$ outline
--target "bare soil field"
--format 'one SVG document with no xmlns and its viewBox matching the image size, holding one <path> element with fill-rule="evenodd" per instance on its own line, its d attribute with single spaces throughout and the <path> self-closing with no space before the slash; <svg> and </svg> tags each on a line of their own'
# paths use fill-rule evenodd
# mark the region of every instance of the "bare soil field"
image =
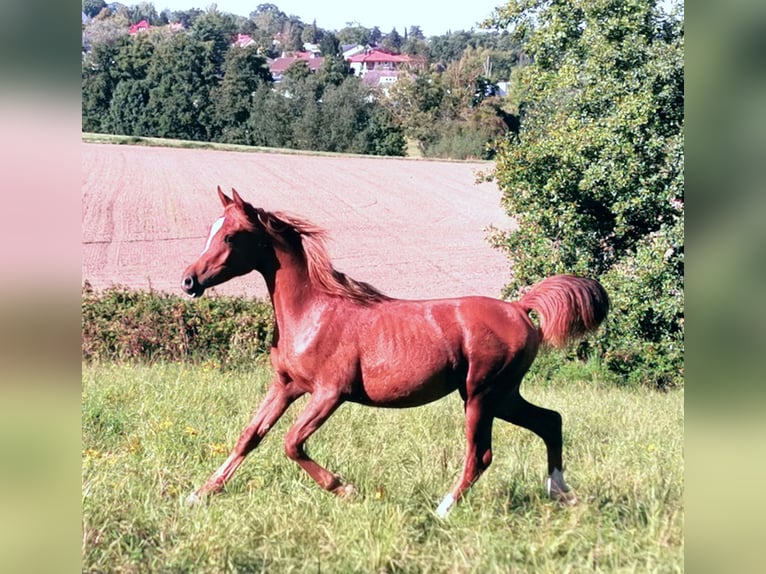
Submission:
<svg viewBox="0 0 766 574">
<path fill-rule="evenodd" d="M 211 224 L 223 211 L 215 191 L 218 184 L 227 192 L 234 186 L 243 198 L 264 209 L 296 213 L 327 229 L 331 238 L 327 246 L 336 268 L 359 280 L 369 282 L 391 296 L 405 298 L 429 298 L 471 295 L 498 296 L 510 276 L 508 259 L 488 244 L 486 230 L 490 224 L 505 230 L 515 225 L 500 206 L 500 192 L 494 183 L 475 184 L 476 172 L 491 170 L 492 163 L 441 162 L 406 159 L 301 155 L 82 143 L 82 278 L 98 290 L 115 285 L 179 293 L 182 270 L 201 252 Z M 213 289 L 216 293 L 232 295 L 266 296 L 265 286 L 259 275 L 250 274 Z"/>
</svg>

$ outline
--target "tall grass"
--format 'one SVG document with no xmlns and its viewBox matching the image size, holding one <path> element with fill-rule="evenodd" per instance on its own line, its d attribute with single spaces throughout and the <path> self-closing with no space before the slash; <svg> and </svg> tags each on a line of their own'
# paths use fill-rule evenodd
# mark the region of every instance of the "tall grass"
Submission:
<svg viewBox="0 0 766 574">
<path fill-rule="evenodd" d="M 444 522 L 432 512 L 461 470 L 464 447 L 462 405 L 457 395 L 416 410 L 383 410 L 346 404 L 308 441 L 308 451 L 315 459 L 357 486 L 359 494 L 354 501 L 341 500 L 325 492 L 283 454 L 282 438 L 305 401 L 296 403 L 239 470 L 223 493 L 201 506 L 187 509 L 182 500 L 221 463 L 265 391 L 271 373 L 265 366 L 249 372 L 222 370 L 215 364 L 190 365 L 163 363 L 152 366 L 101 364 L 83 365 L 82 424 L 82 549 L 83 571 L 188 572 L 581 572 L 671 572 L 683 570 L 683 390 L 661 393 L 571 379 L 550 384 L 534 382 L 522 391 L 531 402 L 559 410 L 564 417 L 567 478 L 581 500 L 576 507 L 562 509 L 544 496 L 545 454 L 543 442 L 529 432 L 497 420 L 494 431 L 494 464 Z"/>
</svg>

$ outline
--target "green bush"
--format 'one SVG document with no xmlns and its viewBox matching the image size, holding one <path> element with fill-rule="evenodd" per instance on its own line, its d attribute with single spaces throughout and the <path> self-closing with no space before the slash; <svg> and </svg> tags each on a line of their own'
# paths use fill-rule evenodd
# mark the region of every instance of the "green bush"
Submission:
<svg viewBox="0 0 766 574">
<path fill-rule="evenodd" d="M 271 305 L 263 301 L 221 296 L 210 296 L 194 301 L 177 296 L 152 291 L 148 292 L 117 287 L 97 292 L 86 282 L 82 290 L 82 356 L 84 361 L 127 361 L 134 360 L 205 361 L 214 362 L 224 367 L 246 366 L 268 352 L 272 340 L 273 320 Z"/>
<path fill-rule="evenodd" d="M 521 115 L 519 138 L 499 146 L 495 176 L 504 193 L 504 205 L 519 225 L 512 233 L 495 232 L 491 240 L 513 260 L 513 277 L 505 292 L 513 298 L 529 284 L 554 273 L 573 273 L 599 278 L 611 296 L 612 310 L 604 328 L 591 343 L 589 351 L 625 380 L 662 388 L 682 384 L 684 343 L 684 127 L 684 14 L 664 14 L 656 3 L 643 0 L 567 0 L 545 3 L 512 0 L 498 10 L 494 25 L 514 27 L 533 63 L 519 71 L 514 92 Z"/>
<path fill-rule="evenodd" d="M 490 159 L 491 153 L 488 145 L 492 140 L 492 135 L 489 130 L 475 127 L 463 122 L 451 122 L 443 124 L 433 142 L 425 143 L 423 152 L 426 157 L 456 159 Z"/>
</svg>

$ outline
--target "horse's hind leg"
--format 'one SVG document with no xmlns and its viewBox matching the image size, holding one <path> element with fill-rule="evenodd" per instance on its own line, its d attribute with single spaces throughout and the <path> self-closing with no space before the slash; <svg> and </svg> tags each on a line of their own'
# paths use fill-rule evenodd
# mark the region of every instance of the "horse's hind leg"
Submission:
<svg viewBox="0 0 766 574">
<path fill-rule="evenodd" d="M 502 401 L 497 401 L 494 406 L 494 413 L 497 417 L 532 431 L 544 440 L 547 451 L 548 471 L 547 488 L 549 497 L 568 504 L 574 504 L 576 500 L 574 495 L 564 481 L 563 474 L 562 449 L 563 445 L 562 432 L 562 417 L 558 412 L 540 407 L 530 403 L 521 396 L 518 387 Z"/>
<path fill-rule="evenodd" d="M 228 458 L 211 476 L 206 483 L 187 498 L 187 504 L 191 505 L 197 503 L 202 495 L 220 491 L 244 460 L 248 453 L 258 445 L 270 429 L 296 399 L 305 393 L 295 388 L 293 384 L 284 381 L 277 376 L 269 388 L 263 402 L 250 422 L 242 432 L 234 448 Z"/>
<path fill-rule="evenodd" d="M 493 416 L 483 403 L 483 397 L 475 396 L 467 399 L 465 403 L 467 451 L 462 473 L 452 489 L 443 500 L 435 512 L 439 517 L 444 518 L 454 504 L 463 494 L 481 475 L 490 466 L 492 459 L 492 452 L 491 448 Z"/>
<path fill-rule="evenodd" d="M 353 487 L 349 485 L 343 485 L 337 476 L 318 464 L 305 453 L 304 446 L 306 441 L 333 413 L 343 401 L 337 393 L 317 390 L 312 396 L 310 401 L 293 426 L 288 432 L 285 438 L 285 451 L 287 456 L 298 463 L 321 487 L 338 495 L 347 495 L 353 493 Z"/>
</svg>

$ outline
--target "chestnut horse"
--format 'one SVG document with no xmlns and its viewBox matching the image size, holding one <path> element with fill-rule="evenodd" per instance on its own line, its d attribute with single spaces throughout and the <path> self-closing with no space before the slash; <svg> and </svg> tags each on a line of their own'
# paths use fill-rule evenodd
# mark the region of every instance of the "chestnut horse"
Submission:
<svg viewBox="0 0 766 574">
<path fill-rule="evenodd" d="M 256 269 L 264 277 L 273 306 L 276 325 L 270 356 L 275 374 L 263 402 L 239 438 L 229 457 L 187 501 L 193 505 L 203 495 L 218 492 L 293 402 L 308 392 L 312 397 L 285 438 L 285 450 L 322 488 L 340 495 L 352 494 L 355 490 L 309 457 L 304 450 L 305 441 L 346 401 L 377 407 L 414 407 L 435 401 L 457 390 L 464 402 L 467 449 L 462 474 L 436 510 L 442 518 L 488 467 L 492 461 L 491 434 L 495 417 L 528 429 L 540 436 L 546 445 L 548 469 L 547 488 L 549 497 L 570 503 L 575 500 L 562 475 L 562 420 L 559 413 L 530 404 L 519 394 L 520 383 L 543 343 L 559 347 L 596 329 L 605 317 L 610 303 L 603 287 L 594 280 L 567 275 L 554 275 L 538 283 L 518 301 L 510 302 L 479 296 L 434 300 L 402 300 L 388 297 L 370 285 L 352 279 L 332 267 L 324 245 L 325 231 L 308 221 L 280 212 L 269 212 L 245 202 L 233 188 L 232 199 L 217 189 L 225 211 L 213 224 L 203 252 L 183 273 L 182 289 L 193 297 L 200 297 L 206 289 Z M 533 310 L 539 315 L 539 327 L 533 323 L 528 313 Z"/>
</svg>

